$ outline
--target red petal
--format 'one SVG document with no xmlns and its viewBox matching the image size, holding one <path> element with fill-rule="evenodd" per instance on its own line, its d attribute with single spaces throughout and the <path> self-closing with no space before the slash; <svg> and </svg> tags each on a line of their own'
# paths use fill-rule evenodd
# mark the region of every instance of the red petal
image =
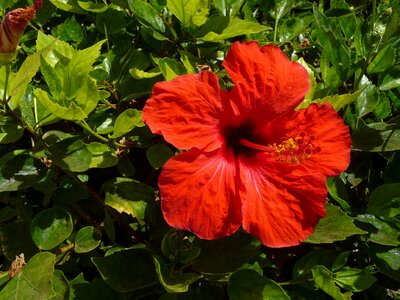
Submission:
<svg viewBox="0 0 400 300">
<path fill-rule="evenodd" d="M 220 93 L 217 76 L 209 72 L 204 72 L 201 74 L 191 74 L 177 77 L 173 80 L 164 82 L 159 82 L 154 86 L 152 96 L 147 102 L 143 110 L 143 119 L 151 129 L 153 133 L 162 134 L 167 141 L 171 143 L 176 147 L 182 149 L 189 149 L 193 147 L 209 151 L 215 150 L 221 146 L 220 136 L 218 131 L 219 117 L 221 113 L 221 106 Z"/>
<path fill-rule="evenodd" d="M 241 111 L 263 109 L 266 115 L 281 113 L 293 109 L 301 102 L 308 91 L 310 86 L 309 81 L 309 76 L 305 68 L 299 64 L 291 62 L 282 51 L 277 46 L 269 45 L 260 48 L 257 42 L 240 43 L 236 42 L 231 47 L 223 63 L 235 85 L 232 91 L 236 96 L 237 105 Z"/>
<path fill-rule="evenodd" d="M 284 247 L 296 245 L 300 243 L 304 240 L 312 233 L 320 218 L 325 215 L 324 205 L 326 200 L 327 191 L 325 183 L 325 178 L 318 173 L 314 174 L 307 173 L 302 167 L 295 167 L 281 163 L 272 162 L 262 167 L 242 168 L 242 174 L 244 181 L 245 191 L 242 196 L 242 218 L 243 228 L 248 232 L 258 237 L 264 245 L 271 247 Z"/>
<path fill-rule="evenodd" d="M 234 164 L 229 163 L 220 153 L 219 149 L 211 153 L 201 153 L 198 149 L 193 149 L 188 152 L 185 152 L 169 160 L 163 168 L 159 178 L 159 183 L 162 209 L 165 219 L 169 225 L 180 229 L 189 230 L 201 238 L 208 239 L 214 239 L 233 234 L 240 227 L 241 221 L 240 203 L 236 173 Z"/>
<path fill-rule="evenodd" d="M 314 149 L 319 148 L 318 152 L 314 151 L 310 158 L 304 161 L 303 165 L 308 168 L 320 173 L 328 177 L 338 175 L 348 167 L 350 160 L 351 141 L 349 129 L 333 108 L 328 104 L 318 105 L 314 104 L 305 109 L 293 112 L 277 118 L 270 123 L 265 130 L 274 135 L 267 139 L 279 142 L 289 138 L 294 138 L 302 132 L 305 134 L 305 138 L 313 137 L 315 139 L 312 143 Z"/>
</svg>

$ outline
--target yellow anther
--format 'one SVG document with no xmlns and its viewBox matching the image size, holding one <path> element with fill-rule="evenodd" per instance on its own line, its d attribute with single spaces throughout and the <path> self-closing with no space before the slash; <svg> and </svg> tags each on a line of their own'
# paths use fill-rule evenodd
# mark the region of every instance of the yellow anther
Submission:
<svg viewBox="0 0 400 300">
<path fill-rule="evenodd" d="M 296 165 L 301 163 L 308 159 L 312 156 L 313 152 L 319 152 L 321 151 L 319 147 L 314 149 L 312 142 L 316 138 L 308 138 L 308 141 L 305 141 L 305 137 L 304 135 L 298 136 L 294 138 L 290 138 L 286 140 L 279 144 L 274 143 L 268 147 L 272 150 L 271 154 L 275 159 L 277 161 L 289 163 L 293 165 Z"/>
</svg>

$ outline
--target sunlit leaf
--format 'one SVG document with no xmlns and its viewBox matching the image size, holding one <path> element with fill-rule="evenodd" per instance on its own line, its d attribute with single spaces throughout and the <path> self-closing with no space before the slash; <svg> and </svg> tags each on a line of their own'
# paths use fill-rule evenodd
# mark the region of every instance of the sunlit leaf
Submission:
<svg viewBox="0 0 400 300">
<path fill-rule="evenodd" d="M 33 219 L 31 223 L 31 230 L 32 238 L 35 243 L 40 249 L 45 250 L 49 250 L 54 248 L 60 244 L 72 233 L 73 227 L 72 218 L 70 214 L 65 210 L 60 208 L 49 208 L 38 213 Z"/>
<path fill-rule="evenodd" d="M 315 230 L 311 235 L 306 241 L 306 242 L 319 244 L 324 243 L 331 243 L 337 241 L 343 240 L 350 236 L 357 234 L 365 234 L 366 232 L 360 229 L 353 224 L 353 219 L 350 217 L 338 207 L 328 203 L 326 206 L 327 216 L 320 220 Z"/>
<path fill-rule="evenodd" d="M 29 262 L 23 267 L 22 271 L 11 280 L 0 292 L 0 299 L 6 299 L 24 300 L 29 299 L 48 299 L 55 295 L 52 282 L 55 260 L 55 255 L 48 252 L 43 252 L 37 254 L 29 260 Z"/>
</svg>

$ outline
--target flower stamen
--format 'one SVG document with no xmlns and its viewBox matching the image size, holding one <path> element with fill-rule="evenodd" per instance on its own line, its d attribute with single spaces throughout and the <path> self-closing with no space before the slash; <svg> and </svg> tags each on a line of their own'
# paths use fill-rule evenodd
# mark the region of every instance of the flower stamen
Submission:
<svg viewBox="0 0 400 300">
<path fill-rule="evenodd" d="M 272 155 L 276 161 L 289 163 L 293 165 L 299 164 L 310 158 L 315 153 L 321 153 L 321 147 L 316 147 L 312 142 L 316 140 L 314 136 L 309 136 L 307 140 L 305 134 L 301 134 L 294 138 L 290 138 L 286 140 L 279 144 L 275 143 L 268 146 L 272 151 L 273 149 Z"/>
</svg>

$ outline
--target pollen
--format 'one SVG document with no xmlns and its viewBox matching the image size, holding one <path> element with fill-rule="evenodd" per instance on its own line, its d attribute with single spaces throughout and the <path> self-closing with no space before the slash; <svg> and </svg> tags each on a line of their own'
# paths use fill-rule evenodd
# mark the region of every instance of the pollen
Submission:
<svg viewBox="0 0 400 300">
<path fill-rule="evenodd" d="M 286 140 L 279 144 L 275 143 L 269 146 L 272 155 L 276 161 L 282 162 L 289 163 L 293 165 L 297 165 L 303 162 L 312 157 L 313 154 L 321 152 L 321 148 L 314 145 L 315 137 L 313 136 L 309 136 L 307 137 L 304 133 L 300 133 L 300 135 L 294 138 L 290 138 Z"/>
</svg>

